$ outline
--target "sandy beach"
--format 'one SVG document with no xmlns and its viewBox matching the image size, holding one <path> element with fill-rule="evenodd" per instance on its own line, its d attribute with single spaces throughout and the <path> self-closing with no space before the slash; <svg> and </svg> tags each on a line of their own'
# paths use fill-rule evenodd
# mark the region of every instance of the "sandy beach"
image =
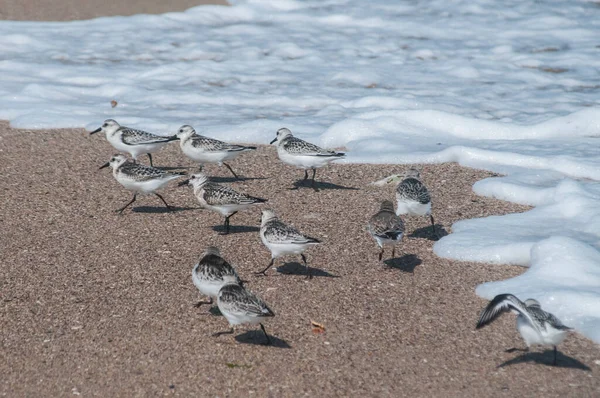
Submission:
<svg viewBox="0 0 600 398">
<path fill-rule="evenodd" d="M 302 171 L 281 164 L 273 147 L 263 145 L 230 164 L 244 178 L 234 182 L 226 168 L 209 164 L 205 171 L 217 180 L 249 194 L 269 199 L 268 207 L 306 233 L 324 242 L 306 253 L 315 278 L 308 280 L 298 258 L 287 257 L 261 278 L 252 274 L 266 266 L 271 257 L 259 238 L 260 207 L 232 216 L 232 234 L 220 237 L 222 217 L 201 208 L 189 188 L 177 188 L 175 183 L 160 192 L 176 210 L 167 211 L 157 197 L 143 196 L 121 216 L 114 212 L 132 198 L 107 169 L 97 170 L 115 151 L 103 136 L 76 129 L 33 131 L 12 129 L 7 122 L 0 122 L 0 190 L 3 194 L 0 215 L 2 264 L 0 270 L 0 396 L 148 396 L 152 395 L 289 397 L 296 396 L 596 396 L 600 388 L 600 348 L 574 332 L 559 348 L 558 366 L 553 367 L 551 349 L 537 347 L 528 353 L 504 351 L 525 345 L 515 329 L 515 315 L 505 315 L 489 327 L 475 331 L 476 319 L 487 302 L 474 294 L 475 287 L 482 282 L 509 278 L 523 273 L 522 267 L 449 261 L 432 254 L 433 239 L 427 219 L 407 219 L 407 235 L 396 258 L 383 266 L 377 259 L 378 248 L 366 231 L 366 221 L 378 208 L 378 200 L 394 198 L 394 186 L 374 188 L 370 183 L 408 167 L 393 165 L 333 165 L 318 172 L 320 192 L 301 185 Z M 206 245 L 216 245 L 247 282 L 247 287 L 265 300 L 277 315 L 265 325 L 275 344 L 264 347 L 260 328 L 242 327 L 232 336 L 211 337 L 212 333 L 228 329 L 225 318 L 193 305 L 202 298 L 192 283 L 191 270 Z M 451 164 L 423 166 L 422 178 L 432 191 L 434 213 L 440 232 L 451 233 L 451 224 L 462 219 L 526 211 L 528 207 L 474 195 L 472 184 L 492 174 Z M 77 13 L 73 15 L 74 2 L 60 0 L 61 8 L 47 2 L 3 2 L 0 11 L 3 19 L 60 20 L 105 15 L 166 11 L 159 1 L 145 2 L 145 7 L 108 11 L 91 2 L 77 3 Z M 194 164 L 185 159 L 176 143 L 153 155 L 155 165 L 192 171 Z M 169 3 L 174 12 L 203 2 L 183 0 Z M 311 320 L 325 325 L 324 333 L 313 332 Z"/>
<path fill-rule="evenodd" d="M 205 396 L 294 396 L 307 394 L 325 396 L 471 395 L 492 396 L 508 395 L 592 396 L 600 387 L 596 374 L 600 352 L 593 343 L 574 334 L 560 347 L 559 367 L 551 367 L 551 351 L 538 348 L 529 353 L 504 353 L 505 349 L 524 345 L 514 328 L 514 316 L 506 316 L 484 330 L 474 331 L 474 324 L 485 301 L 473 294 L 477 283 L 519 275 L 523 268 L 448 261 L 434 255 L 427 220 L 409 219 L 401 254 L 385 268 L 377 260 L 377 248 L 365 230 L 365 222 L 377 207 L 376 200 L 393 195 L 393 187 L 373 188 L 367 184 L 384 176 L 404 170 L 406 166 L 336 165 L 319 172 L 320 192 L 305 187 L 289 190 L 303 173 L 280 163 L 273 148 L 265 146 L 231 163 L 246 179 L 231 183 L 236 189 L 267 198 L 283 219 L 325 242 L 307 253 L 315 278 L 307 282 L 297 258 L 289 258 L 267 277 L 256 277 L 251 273 L 265 266 L 271 257 L 258 236 L 259 208 L 232 217 L 233 234 L 219 237 L 221 216 L 200 208 L 189 189 L 171 186 L 161 193 L 177 210 L 168 213 L 156 197 L 142 197 L 122 217 L 113 212 L 131 198 L 102 165 L 115 151 L 102 136 L 90 136 L 83 130 L 26 131 L 9 129 L 5 122 L 0 128 L 3 204 L 0 215 L 3 224 L 1 306 L 1 392 L 7 396 L 71 395 L 124 396 L 174 393 Z M 260 346 L 263 336 L 253 328 L 242 328 L 233 336 L 211 337 L 212 333 L 228 329 L 225 319 L 193 305 L 201 298 L 191 281 L 191 269 L 206 245 L 218 245 L 225 257 L 235 264 L 251 290 L 262 296 L 278 315 L 265 326 L 276 343 L 271 347 Z M 458 219 L 522 211 L 526 208 L 472 195 L 471 185 L 490 173 L 448 165 L 424 166 L 424 179 L 432 190 L 436 220 L 445 231 Z M 192 167 L 175 144 L 154 155 L 157 166 Z M 227 169 L 209 165 L 206 172 L 227 183 L 231 181 Z M 310 320 L 325 324 L 326 333 L 313 333 Z"/>
</svg>

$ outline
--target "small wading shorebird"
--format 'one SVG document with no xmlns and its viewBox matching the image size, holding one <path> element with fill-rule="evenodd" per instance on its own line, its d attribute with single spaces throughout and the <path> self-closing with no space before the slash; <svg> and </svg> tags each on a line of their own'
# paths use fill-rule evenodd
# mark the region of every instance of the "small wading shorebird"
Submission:
<svg viewBox="0 0 600 398">
<path fill-rule="evenodd" d="M 197 134 L 195 130 L 189 125 L 181 126 L 175 136 L 180 140 L 180 146 L 183 153 L 191 159 L 202 164 L 209 163 L 216 163 L 220 166 L 225 165 L 235 178 L 239 178 L 233 170 L 224 160 L 232 160 L 242 153 L 251 150 L 256 150 L 256 147 L 245 146 L 230 144 L 222 141 Z"/>
<path fill-rule="evenodd" d="M 199 262 L 194 267 L 192 273 L 192 279 L 194 284 L 201 293 L 209 297 L 209 302 L 200 301 L 194 306 L 198 307 L 204 304 L 213 305 L 213 299 L 217 299 L 220 290 L 222 286 L 228 283 L 234 283 L 243 285 L 234 267 L 221 257 L 219 249 L 213 246 L 209 246 L 203 254 Z"/>
<path fill-rule="evenodd" d="M 192 185 L 194 194 L 200 203 L 204 208 L 218 212 L 225 217 L 224 225 L 225 231 L 220 234 L 228 234 L 230 230 L 230 217 L 238 212 L 247 208 L 253 205 L 267 202 L 267 200 L 240 193 L 228 187 L 216 183 L 210 182 L 208 177 L 201 173 L 191 175 L 189 179 L 181 182 L 178 186 Z"/>
<path fill-rule="evenodd" d="M 437 238 L 438 236 L 436 231 L 434 218 L 431 212 L 432 206 L 430 193 L 420 179 L 420 172 L 416 169 L 412 168 L 406 172 L 404 177 L 397 187 L 396 192 L 397 206 L 396 215 L 406 214 L 412 216 L 425 216 L 429 215 L 433 234 Z M 397 181 L 402 177 L 396 176 L 387 180 L 388 184 Z"/>
<path fill-rule="evenodd" d="M 266 338 L 266 345 L 271 344 L 271 340 L 268 335 L 262 323 L 267 318 L 275 316 L 274 312 L 270 309 L 264 301 L 238 284 L 234 283 L 227 283 L 220 289 L 217 300 L 217 304 L 220 311 L 227 320 L 231 328 L 229 331 L 213 333 L 214 338 L 223 334 L 233 334 L 235 326 L 241 324 L 259 324 Z"/>
<path fill-rule="evenodd" d="M 106 137 L 110 144 L 119 151 L 129 153 L 135 161 L 140 154 L 147 154 L 150 161 L 150 165 L 153 166 L 151 153 L 158 151 L 169 142 L 178 139 L 174 136 L 168 137 L 155 135 L 144 131 L 121 126 L 114 119 L 106 119 L 102 126 L 90 133 L 90 135 L 103 131 L 106 135 Z"/>
<path fill-rule="evenodd" d="M 381 203 L 380 209 L 376 214 L 372 216 L 368 224 L 368 229 L 371 235 L 375 240 L 381 249 L 379 255 L 379 261 L 381 261 L 384 253 L 384 247 L 388 245 L 392 246 L 392 258 L 395 258 L 395 250 L 396 244 L 402 240 L 404 233 L 404 224 L 401 218 L 394 213 L 394 207 L 391 201 L 386 200 Z"/>
<path fill-rule="evenodd" d="M 272 210 L 263 210 L 262 214 L 260 234 L 263 244 L 270 250 L 272 257 L 268 266 L 263 270 L 255 274 L 266 275 L 266 271 L 273 266 L 275 259 L 281 256 L 289 254 L 300 254 L 306 268 L 308 278 L 313 278 L 305 256 L 303 253 L 308 247 L 322 243 L 317 239 L 303 235 L 295 228 L 280 221 Z"/>
<path fill-rule="evenodd" d="M 565 326 L 556 316 L 541 309 L 539 302 L 533 299 L 528 299 L 524 302 L 520 301 L 518 298 L 511 294 L 500 294 L 495 297 L 482 312 L 476 328 L 479 329 L 492 322 L 503 313 L 512 311 L 518 314 L 517 321 L 517 329 L 528 347 L 524 350 L 528 352 L 530 345 L 549 345 L 554 347 L 554 359 L 553 364 L 556 365 L 557 361 L 557 346 L 566 338 L 567 334 L 572 328 Z M 509 353 L 518 349 L 515 349 L 509 350 Z"/>
<path fill-rule="evenodd" d="M 154 194 L 161 200 L 168 209 L 171 209 L 163 197 L 155 191 L 163 187 L 170 181 L 182 177 L 186 173 L 172 173 L 156 168 L 130 162 L 124 155 L 116 154 L 106 163 L 99 168 L 102 169 L 110 166 L 113 171 L 113 175 L 116 180 L 127 189 L 134 192 L 132 200 L 124 206 L 115 211 L 121 213 L 129 206 L 135 202 L 138 194 Z"/>
<path fill-rule="evenodd" d="M 308 180 L 308 168 L 313 170 L 311 186 L 315 189 L 315 181 L 316 169 L 324 166 L 335 160 L 345 157 L 345 153 L 331 151 L 322 148 L 293 136 L 290 130 L 286 128 L 282 128 L 277 131 L 276 138 L 269 144 L 276 144 L 279 158 L 285 163 L 304 169 L 305 172 L 304 181 Z"/>
</svg>

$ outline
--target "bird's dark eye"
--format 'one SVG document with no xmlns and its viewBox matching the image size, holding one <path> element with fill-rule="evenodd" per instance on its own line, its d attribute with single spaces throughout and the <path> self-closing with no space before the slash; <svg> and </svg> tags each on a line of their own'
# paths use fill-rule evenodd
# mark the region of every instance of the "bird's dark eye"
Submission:
<svg viewBox="0 0 600 398">
<path fill-rule="evenodd" d="M 182 129 L 180 129 L 179 132 L 182 133 L 185 131 Z"/>
<path fill-rule="evenodd" d="M 104 123 L 102 127 L 106 127 L 109 125 L 106 123 Z"/>
</svg>

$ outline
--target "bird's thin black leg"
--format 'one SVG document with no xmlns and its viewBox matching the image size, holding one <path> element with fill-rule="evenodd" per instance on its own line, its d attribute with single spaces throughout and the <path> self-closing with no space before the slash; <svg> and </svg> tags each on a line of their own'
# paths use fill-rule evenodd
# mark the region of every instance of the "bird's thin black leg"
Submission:
<svg viewBox="0 0 600 398">
<path fill-rule="evenodd" d="M 225 230 L 224 234 L 223 232 L 222 234 L 224 235 L 229 233 L 230 229 L 230 217 L 231 217 L 237 213 L 237 212 L 238 211 L 234 212 L 225 218 L 224 224 Z"/>
<path fill-rule="evenodd" d="M 310 267 L 308 266 L 306 256 L 303 254 L 301 254 L 301 257 L 305 265 L 307 272 L 307 277 L 308 279 L 312 279 L 312 275 Z"/>
<path fill-rule="evenodd" d="M 167 209 L 171 209 L 171 205 L 170 207 L 167 202 L 165 200 L 160 194 L 156 193 L 153 193 L 158 197 L 159 197 L 166 207 Z"/>
<path fill-rule="evenodd" d="M 302 181 L 306 181 L 308 178 L 308 173 L 306 169 L 304 170 L 305 172 L 304 180 Z"/>
<path fill-rule="evenodd" d="M 200 301 L 195 304 L 194 307 L 198 308 L 203 305 L 206 304 L 212 305 L 213 303 L 213 298 L 211 297 L 209 297 L 209 301 Z"/>
<path fill-rule="evenodd" d="M 231 329 L 227 331 L 217 332 L 211 335 L 214 337 L 217 337 L 224 334 L 232 334 L 234 333 L 234 329 L 232 326 Z"/>
<path fill-rule="evenodd" d="M 266 276 L 266 271 L 272 267 L 274 263 L 274 258 L 272 258 L 269 264 L 264 270 L 256 272 L 254 273 L 258 275 L 261 274 L 265 276 Z"/>
<path fill-rule="evenodd" d="M 272 343 L 272 342 L 265 329 L 262 323 L 260 323 L 260 326 L 266 338 L 266 344 L 264 345 L 271 345 Z"/>
<path fill-rule="evenodd" d="M 314 190 L 318 190 L 315 185 L 316 182 L 315 181 L 316 169 L 312 168 L 313 172 L 311 186 Z"/>
<path fill-rule="evenodd" d="M 115 211 L 122 214 L 123 211 L 129 206 L 136 201 L 137 193 L 135 193 L 131 201 L 126 204 L 126 205 L 121 208 Z"/>
<path fill-rule="evenodd" d="M 554 346 L 554 358 L 553 365 L 556 366 L 557 364 L 557 348 L 558 347 Z"/>
<path fill-rule="evenodd" d="M 430 214 L 430 218 L 432 230 L 434 237 L 439 238 L 439 237 L 436 231 L 434 218 L 433 215 Z"/>
<path fill-rule="evenodd" d="M 394 259 L 395 257 L 395 246 L 393 246 L 392 253 L 392 257 L 390 258 Z"/>
<path fill-rule="evenodd" d="M 238 179 L 240 178 L 238 176 L 233 170 L 227 163 L 223 162 L 223 165 L 225 165 L 237 180 Z"/>
<path fill-rule="evenodd" d="M 151 168 L 152 166 L 153 168 L 153 162 L 151 153 L 147 153 L 147 154 L 149 158 Z"/>
<path fill-rule="evenodd" d="M 384 252 L 384 248 L 382 246 L 379 254 L 379 261 L 382 261 L 383 256 Z"/>
</svg>

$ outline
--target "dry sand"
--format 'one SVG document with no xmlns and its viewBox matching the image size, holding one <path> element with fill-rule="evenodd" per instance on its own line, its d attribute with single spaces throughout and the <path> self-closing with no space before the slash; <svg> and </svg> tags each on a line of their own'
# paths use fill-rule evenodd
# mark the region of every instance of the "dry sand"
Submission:
<svg viewBox="0 0 600 398">
<path fill-rule="evenodd" d="M 486 396 L 597 396 L 599 390 L 600 348 L 574 333 L 560 348 L 559 367 L 551 367 L 552 353 L 539 347 L 529 354 L 503 352 L 506 348 L 523 345 L 515 329 L 514 316 L 507 316 L 477 333 L 473 326 L 485 302 L 473 293 L 480 282 L 507 278 L 523 272 L 523 268 L 448 261 L 434 256 L 426 219 L 408 219 L 409 236 L 402 245 L 402 254 L 385 268 L 377 261 L 377 247 L 365 230 L 365 222 L 377 207 L 376 199 L 393 198 L 393 187 L 371 188 L 367 183 L 402 170 L 405 166 L 335 165 L 319 172 L 321 192 L 305 188 L 289 190 L 303 172 L 280 164 L 272 147 L 264 147 L 231 163 L 247 180 L 230 183 L 237 189 L 271 199 L 268 205 L 303 231 L 323 240 L 324 244 L 306 253 L 317 277 L 307 282 L 302 268 L 294 257 L 267 277 L 254 277 L 252 272 L 268 264 L 269 254 L 258 236 L 259 208 L 232 217 L 233 233 L 229 236 L 219 236 L 221 217 L 200 208 L 189 189 L 169 187 L 161 193 L 178 211 L 166 212 L 156 197 L 143 197 L 121 217 L 113 212 L 132 197 L 115 181 L 108 170 L 97 170 L 115 151 L 102 136 L 90 136 L 82 130 L 23 131 L 10 129 L 7 123 L 0 123 L 1 261 L 0 282 L 0 394 L 4 396 L 137 396 L 160 395 L 201 396 Z M 262 347 L 263 335 L 252 328 L 242 328 L 233 336 L 211 337 L 212 333 L 228 328 L 225 319 L 193 305 L 201 298 L 191 281 L 191 268 L 204 248 L 211 244 L 219 246 L 254 291 L 270 303 L 277 316 L 265 325 L 276 344 Z M 473 195 L 471 185 L 490 174 L 449 164 L 424 167 L 424 179 L 433 192 L 435 216 L 446 231 L 455 220 L 527 210 L 523 207 Z M 0 17 L 6 19 L 61 20 L 181 10 L 204 2 L 197 0 L 120 2 L 4 0 L 0 4 Z M 191 166 L 174 144 L 154 156 L 157 166 Z M 206 171 L 229 183 L 227 169 L 209 165 Z M 325 324 L 326 333 L 313 333 L 310 319 Z"/>
<path fill-rule="evenodd" d="M 0 20 L 66 21 L 90 19 L 105 16 L 144 14 L 156 14 L 170 12 L 183 11 L 191 7 L 207 4 L 228 5 L 227 0 L 106 0 L 102 1 L 96 0 L 0 0 Z"/>
<path fill-rule="evenodd" d="M 503 352 L 506 348 L 524 346 L 515 329 L 515 316 L 506 315 L 489 327 L 475 332 L 474 323 L 485 302 L 473 293 L 480 282 L 507 278 L 521 273 L 524 268 L 448 261 L 433 255 L 427 219 L 408 219 L 409 236 L 402 245 L 402 252 L 387 270 L 377 260 L 377 247 L 365 230 L 366 219 L 377 209 L 376 199 L 393 197 L 393 187 L 369 188 L 368 183 L 401 170 L 406 166 L 334 165 L 319 172 L 321 192 L 305 187 L 290 191 L 303 172 L 280 164 L 273 147 L 263 146 L 231 163 L 233 168 L 248 179 L 230 184 L 238 190 L 269 198 L 269 206 L 305 232 L 325 241 L 322 245 L 306 252 L 316 277 L 308 282 L 297 258 L 285 258 L 288 263 L 260 278 L 251 273 L 267 265 L 270 258 L 258 235 L 259 208 L 232 216 L 233 234 L 219 237 L 221 216 L 199 208 L 189 188 L 167 187 L 161 193 L 178 211 L 167 212 L 156 197 L 144 196 L 121 217 L 113 212 L 132 197 L 117 183 L 107 169 L 97 170 L 115 151 L 102 136 L 90 136 L 83 130 L 24 131 L 11 129 L 0 123 L 0 153 L 2 205 L 0 212 L 2 265 L 0 283 L 0 393 L 9 396 L 133 396 L 169 394 L 203 396 L 464 396 L 594 396 L 599 392 L 600 348 L 574 333 L 560 347 L 559 367 L 551 367 L 552 352 L 538 347 L 529 354 Z M 235 264 L 251 290 L 263 297 L 278 315 L 265 325 L 276 344 L 262 347 L 263 335 L 255 328 L 242 328 L 233 336 L 210 337 L 212 333 L 228 329 L 225 319 L 193 306 L 201 297 L 191 282 L 191 270 L 205 246 L 218 245 L 225 257 Z M 521 211 L 526 208 L 472 194 L 471 185 L 489 173 L 448 164 L 424 167 L 423 178 L 432 190 L 436 218 L 446 231 L 458 219 Z M 175 144 L 154 155 L 155 164 L 165 166 L 192 166 Z M 221 181 L 231 182 L 227 169 L 211 165 L 206 171 Z M 310 319 L 325 324 L 326 333 L 312 332 Z"/>
</svg>

